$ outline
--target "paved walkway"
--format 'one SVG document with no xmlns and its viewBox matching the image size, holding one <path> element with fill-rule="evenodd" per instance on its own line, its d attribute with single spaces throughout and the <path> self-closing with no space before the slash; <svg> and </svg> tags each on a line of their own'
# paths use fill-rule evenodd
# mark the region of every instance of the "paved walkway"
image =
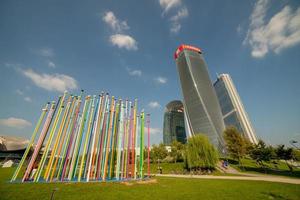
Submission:
<svg viewBox="0 0 300 200">
<path fill-rule="evenodd" d="M 157 174 L 154 176 L 162 177 L 166 177 L 185 178 L 212 179 L 217 179 L 236 180 L 242 180 L 259 181 L 276 182 L 285 183 L 296 184 L 300 184 L 300 179 L 284 177 L 279 176 L 257 175 L 252 174 L 249 177 L 250 174 L 239 173 L 242 175 L 246 175 L 244 176 L 224 176 L 204 175 L 185 175 L 165 174 Z"/>
</svg>

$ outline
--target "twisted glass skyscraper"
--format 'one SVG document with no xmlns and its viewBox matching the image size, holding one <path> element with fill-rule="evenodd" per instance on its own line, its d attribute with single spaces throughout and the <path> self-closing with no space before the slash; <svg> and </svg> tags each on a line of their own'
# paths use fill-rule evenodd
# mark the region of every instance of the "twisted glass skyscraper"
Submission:
<svg viewBox="0 0 300 200">
<path fill-rule="evenodd" d="M 205 63 L 200 49 L 189 45 L 180 45 L 175 53 L 175 58 L 180 80 L 183 97 L 184 101 L 183 100 L 185 114 L 186 132 L 188 136 L 201 133 L 206 135 L 212 143 L 216 147 L 222 152 L 224 148 L 223 133 L 225 128 L 219 103 L 213 86 L 209 76 L 208 69 Z"/>
</svg>

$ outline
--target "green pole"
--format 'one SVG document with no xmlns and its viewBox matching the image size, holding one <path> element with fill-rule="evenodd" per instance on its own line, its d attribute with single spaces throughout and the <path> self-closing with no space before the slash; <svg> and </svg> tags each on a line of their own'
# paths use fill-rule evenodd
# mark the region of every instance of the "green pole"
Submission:
<svg viewBox="0 0 300 200">
<path fill-rule="evenodd" d="M 38 131 L 45 116 L 49 105 L 49 103 L 48 102 L 42 110 L 42 112 L 38 121 L 32 135 L 27 147 L 19 164 L 11 180 L 11 182 L 15 181 L 23 165 L 30 150 L 34 142 L 34 140 Z"/>
</svg>

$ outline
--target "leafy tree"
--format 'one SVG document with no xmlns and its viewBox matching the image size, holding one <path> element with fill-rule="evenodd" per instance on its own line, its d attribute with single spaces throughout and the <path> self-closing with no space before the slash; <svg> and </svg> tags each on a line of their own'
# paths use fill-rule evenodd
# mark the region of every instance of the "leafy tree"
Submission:
<svg viewBox="0 0 300 200">
<path fill-rule="evenodd" d="M 264 162 L 270 161 L 271 159 L 275 157 L 275 153 L 273 148 L 272 146 L 268 146 L 261 140 L 259 140 L 258 144 L 254 145 L 254 146 L 250 153 L 251 158 L 256 161 L 256 163 L 262 166 L 264 166 Z"/>
<path fill-rule="evenodd" d="M 150 157 L 153 161 L 158 163 L 159 161 L 164 159 L 168 155 L 168 151 L 166 149 L 164 144 L 160 143 L 159 145 L 153 145 L 151 150 L 150 153 Z"/>
<path fill-rule="evenodd" d="M 291 148 L 285 148 L 285 145 L 279 145 L 275 150 L 276 155 L 277 159 L 285 160 L 286 164 L 290 170 L 291 171 L 293 171 L 293 169 L 292 165 L 287 162 L 287 161 L 292 159 L 293 157 L 293 149 Z"/>
<path fill-rule="evenodd" d="M 249 142 L 243 137 L 241 133 L 239 133 L 237 129 L 235 127 L 231 126 L 232 127 L 227 127 L 225 131 L 224 132 L 224 137 L 226 144 L 226 148 L 230 156 L 234 159 L 236 159 L 241 165 L 241 159 L 246 155 L 248 146 L 249 146 Z"/>
<path fill-rule="evenodd" d="M 175 140 L 174 140 L 171 145 L 171 149 L 170 156 L 173 157 L 175 163 L 180 160 L 183 160 L 183 155 L 184 145 L 182 143 Z"/>
<path fill-rule="evenodd" d="M 294 149 L 293 150 L 293 159 L 297 161 L 300 161 L 300 150 Z"/>
<path fill-rule="evenodd" d="M 196 135 L 188 139 L 188 141 L 186 145 L 185 154 L 185 161 L 188 168 L 191 169 L 209 168 L 210 169 L 215 168 L 216 165 L 218 161 L 218 153 L 212 144 L 211 144 L 206 136 L 202 134 L 196 134 Z"/>
</svg>

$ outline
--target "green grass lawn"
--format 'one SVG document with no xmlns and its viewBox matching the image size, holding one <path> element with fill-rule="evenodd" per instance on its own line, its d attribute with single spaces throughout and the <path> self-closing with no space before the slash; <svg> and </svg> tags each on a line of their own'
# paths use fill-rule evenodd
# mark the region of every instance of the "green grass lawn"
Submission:
<svg viewBox="0 0 300 200">
<path fill-rule="evenodd" d="M 97 199 L 107 199 L 111 200 L 118 199 L 149 199 L 153 200 L 160 199 L 178 199 L 182 200 L 189 199 L 211 199 L 215 200 L 220 199 L 241 199 L 245 200 L 250 199 L 300 199 L 300 189 L 299 185 L 276 183 L 253 181 L 213 180 L 190 179 L 178 178 L 154 178 L 157 183 L 139 184 L 133 181 L 133 184 L 127 185 L 119 183 L 23 183 L 14 183 L 12 184 L 8 182 L 12 174 L 14 169 L 6 169 L 0 168 L 0 199 L 3 200 L 7 199 L 11 200 L 18 199 L 49 199 L 53 190 L 57 189 L 54 195 L 54 199 L 58 199 L 63 200 L 70 199 L 74 200 L 79 199 L 86 199 L 90 200 Z"/>
<path fill-rule="evenodd" d="M 263 168 L 261 167 L 256 164 L 254 160 L 248 159 L 242 159 L 243 166 L 239 165 L 236 161 L 232 160 L 229 160 L 230 165 L 236 169 L 243 172 L 249 173 L 259 173 L 272 175 L 276 175 L 292 177 L 300 178 L 300 169 L 295 167 L 293 172 L 290 172 L 289 168 L 287 166 L 285 162 L 279 161 L 275 164 L 271 162 L 266 162 L 265 165 L 267 167 Z"/>
</svg>

